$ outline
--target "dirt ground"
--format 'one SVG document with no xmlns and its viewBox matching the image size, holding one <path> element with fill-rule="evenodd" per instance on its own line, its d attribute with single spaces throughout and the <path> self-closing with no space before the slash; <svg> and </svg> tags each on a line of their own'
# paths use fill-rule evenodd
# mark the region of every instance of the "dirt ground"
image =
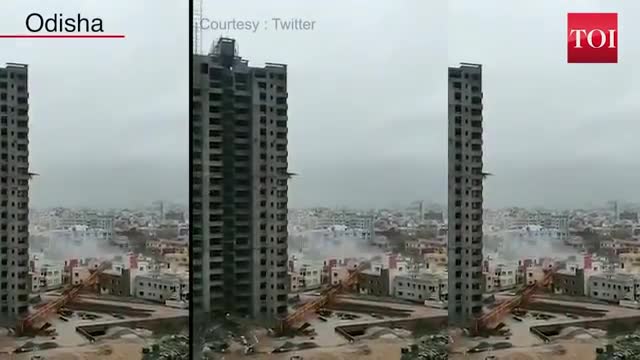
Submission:
<svg viewBox="0 0 640 360">
<path fill-rule="evenodd" d="M 490 355 L 496 356 L 497 360 L 595 360 L 596 356 L 596 345 L 588 343 L 565 341 L 561 342 L 554 342 L 553 344 L 537 346 L 518 348 L 464 355 L 462 354 L 453 354 L 449 355 L 449 359 L 454 360 L 483 360 Z"/>
<path fill-rule="evenodd" d="M 28 353 L 12 355 L 3 355 L 8 357 L 3 358 L 0 354 L 0 360 L 30 360 L 32 355 L 40 355 L 49 360 L 137 360 L 142 359 L 142 353 L 143 343 L 138 341 L 131 340 L 131 341 L 121 339 L 114 341 L 106 341 L 95 344 L 87 345 L 76 347 L 68 347 Z"/>
<path fill-rule="evenodd" d="M 401 349 L 405 344 L 396 340 L 381 340 L 379 339 L 374 341 L 370 340 L 357 342 L 356 344 L 346 345 L 335 347 L 325 347 L 293 352 L 282 353 L 278 354 L 257 354 L 251 357 L 251 359 L 262 360 L 289 360 L 292 356 L 301 355 L 305 360 L 400 360 Z M 246 360 L 250 358 L 236 352 L 235 354 L 224 354 L 224 360 Z"/>
</svg>

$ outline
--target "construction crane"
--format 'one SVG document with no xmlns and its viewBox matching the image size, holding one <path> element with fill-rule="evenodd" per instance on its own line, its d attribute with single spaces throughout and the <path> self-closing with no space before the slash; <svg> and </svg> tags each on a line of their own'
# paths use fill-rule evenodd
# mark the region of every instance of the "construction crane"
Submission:
<svg viewBox="0 0 640 360">
<path fill-rule="evenodd" d="M 202 26 L 203 4 L 203 0 L 198 0 L 194 2 L 193 7 L 193 51 L 197 54 L 202 55 Z"/>
<path fill-rule="evenodd" d="M 81 283 L 68 286 L 62 293 L 59 298 L 36 309 L 37 310 L 19 322 L 16 328 L 16 333 L 20 336 L 38 332 L 42 328 L 37 328 L 36 325 L 45 322 L 48 317 L 53 314 L 56 313 L 63 307 L 73 300 L 83 289 L 93 287 L 97 282 L 99 275 L 112 265 L 108 262 L 103 262 Z"/>
<path fill-rule="evenodd" d="M 280 334 L 285 334 L 290 330 L 294 329 L 294 326 L 305 318 L 311 313 L 316 311 L 327 305 L 338 293 L 351 288 L 357 283 L 358 274 L 369 266 L 369 262 L 362 262 L 357 268 L 353 270 L 345 280 L 324 290 L 318 298 L 306 303 L 280 321 Z"/>
<path fill-rule="evenodd" d="M 552 283 L 553 275 L 556 270 L 555 266 L 546 270 L 542 281 L 533 283 L 524 287 L 517 292 L 516 296 L 511 299 L 501 303 L 490 311 L 477 319 L 472 330 L 476 335 L 480 335 L 483 331 L 490 331 L 496 328 L 511 311 L 526 304 L 538 289 L 547 287 Z"/>
</svg>

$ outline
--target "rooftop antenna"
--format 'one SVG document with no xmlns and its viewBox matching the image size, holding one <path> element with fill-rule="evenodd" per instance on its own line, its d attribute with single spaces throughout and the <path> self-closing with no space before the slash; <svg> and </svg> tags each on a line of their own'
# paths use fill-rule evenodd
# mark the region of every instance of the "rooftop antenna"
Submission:
<svg viewBox="0 0 640 360">
<path fill-rule="evenodd" d="M 203 4 L 203 0 L 199 0 L 194 4 L 193 15 L 193 42 L 194 40 L 193 47 L 195 54 L 203 54 L 202 47 L 202 29 L 201 25 L 202 25 Z"/>
</svg>

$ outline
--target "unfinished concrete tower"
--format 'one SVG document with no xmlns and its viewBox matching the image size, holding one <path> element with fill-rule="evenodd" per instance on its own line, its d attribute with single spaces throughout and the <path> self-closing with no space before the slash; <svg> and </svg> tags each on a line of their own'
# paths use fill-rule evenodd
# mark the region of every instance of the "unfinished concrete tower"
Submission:
<svg viewBox="0 0 640 360">
<path fill-rule="evenodd" d="M 267 63 L 265 67 L 252 67 L 238 55 L 235 40 L 221 37 L 214 45 L 209 55 L 194 55 L 193 124 L 193 181 L 192 185 L 193 247 L 193 268 L 194 276 L 193 302 L 194 312 L 219 313 L 228 312 L 266 320 L 274 320 L 287 312 L 288 275 L 287 268 L 287 196 L 288 192 L 287 131 L 287 65 Z"/>
<path fill-rule="evenodd" d="M 28 309 L 28 295 L 30 290 L 27 286 L 29 257 L 28 230 L 29 195 L 28 127 L 29 117 L 28 70 L 27 65 L 9 63 L 6 67 L 0 69 L 0 321 L 14 319 L 24 314 Z"/>
<path fill-rule="evenodd" d="M 463 63 L 458 67 L 448 68 L 448 282 L 448 317 L 450 326 L 468 326 L 474 318 L 482 312 L 482 220 L 483 209 L 482 112 L 482 65 Z"/>
</svg>

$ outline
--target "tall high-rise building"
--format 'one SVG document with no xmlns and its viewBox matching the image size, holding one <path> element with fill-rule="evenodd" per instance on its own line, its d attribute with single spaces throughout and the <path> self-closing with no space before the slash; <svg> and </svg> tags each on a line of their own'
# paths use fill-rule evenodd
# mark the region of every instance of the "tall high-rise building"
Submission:
<svg viewBox="0 0 640 360">
<path fill-rule="evenodd" d="M 30 290 L 27 285 L 29 256 L 28 249 L 29 177 L 28 145 L 29 119 L 28 69 L 27 65 L 11 63 L 0 69 L 0 318 L 5 319 L 17 318 L 28 310 L 28 295 Z"/>
<path fill-rule="evenodd" d="M 482 69 L 481 65 L 464 63 L 457 67 L 448 68 L 448 275 L 449 279 L 448 290 L 448 312 L 449 324 L 455 326 L 469 325 L 472 320 L 482 312 L 482 273 L 483 177 L 482 143 L 483 117 Z"/>
<path fill-rule="evenodd" d="M 193 300 L 194 312 L 226 312 L 252 316 L 257 319 L 272 320 L 287 313 L 288 274 L 287 231 L 288 186 L 287 137 L 287 65 L 268 63 L 263 67 L 252 67 L 238 55 L 235 39 L 221 38 L 213 45 L 209 55 L 193 55 L 193 135 L 192 180 Z"/>
</svg>

